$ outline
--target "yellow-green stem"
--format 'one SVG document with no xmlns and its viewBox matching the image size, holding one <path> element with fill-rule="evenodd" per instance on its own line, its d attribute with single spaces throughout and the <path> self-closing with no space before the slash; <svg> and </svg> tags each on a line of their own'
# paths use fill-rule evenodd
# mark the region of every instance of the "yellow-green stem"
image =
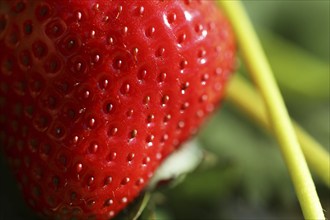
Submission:
<svg viewBox="0 0 330 220">
<path fill-rule="evenodd" d="M 231 103 L 237 107 L 237 109 L 257 123 L 271 131 L 271 126 L 268 120 L 265 107 L 263 102 L 259 94 L 250 83 L 237 73 L 231 80 L 228 87 L 226 91 L 226 99 Z M 330 154 L 312 137 L 296 123 L 297 122 L 292 121 L 298 140 L 300 143 L 304 154 L 308 164 L 313 172 L 330 188 Z"/>
<path fill-rule="evenodd" d="M 325 219 L 321 204 L 318 197 L 315 186 L 305 159 L 295 133 L 289 116 L 268 62 L 255 31 L 240 1 L 236 0 L 224 0 L 220 2 L 222 7 L 227 14 L 234 30 L 236 34 L 238 45 L 250 74 L 259 90 L 262 95 L 272 129 L 279 143 L 283 157 L 290 174 L 305 219 Z"/>
</svg>

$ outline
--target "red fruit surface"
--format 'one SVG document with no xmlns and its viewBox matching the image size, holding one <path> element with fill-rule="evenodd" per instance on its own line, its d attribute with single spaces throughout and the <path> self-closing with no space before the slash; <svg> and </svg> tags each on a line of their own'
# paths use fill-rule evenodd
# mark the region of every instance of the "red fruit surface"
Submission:
<svg viewBox="0 0 330 220">
<path fill-rule="evenodd" d="M 105 219 L 113 217 L 137 196 L 144 188 L 160 163 L 184 141 L 195 134 L 207 115 L 212 112 L 222 97 L 225 84 L 234 66 L 235 56 L 233 35 L 227 21 L 213 1 L 112 0 L 1 0 L 0 8 L 0 141 L 21 189 L 29 205 L 41 215 L 51 218 L 67 219 L 71 217 Z"/>
</svg>

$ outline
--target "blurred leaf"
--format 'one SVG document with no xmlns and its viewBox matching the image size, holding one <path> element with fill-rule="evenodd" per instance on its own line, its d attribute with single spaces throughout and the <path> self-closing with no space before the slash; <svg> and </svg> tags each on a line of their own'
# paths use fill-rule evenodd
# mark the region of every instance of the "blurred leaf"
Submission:
<svg viewBox="0 0 330 220">
<path fill-rule="evenodd" d="M 330 105 L 329 101 L 321 103 L 320 103 L 313 105 L 306 106 L 301 109 L 293 109 L 295 110 L 295 114 L 294 115 L 297 120 L 299 120 L 300 124 L 317 140 L 330 152 L 330 140 L 329 136 L 330 132 L 330 113 L 329 115 L 330 109 Z"/>
<path fill-rule="evenodd" d="M 280 1 L 272 0 L 274 1 L 248 0 L 250 1 L 242 1 L 249 15 L 249 16 L 255 25 L 260 26 L 265 26 L 269 27 L 273 25 L 276 21 L 278 13 L 279 13 L 279 9 L 283 3 Z"/>
<path fill-rule="evenodd" d="M 274 196 L 278 197 L 283 203 L 287 204 L 292 202 L 294 197 L 290 180 L 278 148 L 274 140 L 249 123 L 239 115 L 234 112 L 225 105 L 220 114 L 215 115 L 203 130 L 200 136 L 202 142 L 208 150 L 215 152 L 219 156 L 219 160 L 225 160 L 230 161 L 239 169 L 238 174 L 240 183 L 244 193 L 252 203 L 260 204 L 265 203 Z"/>
<path fill-rule="evenodd" d="M 280 1 L 272 0 L 268 1 L 252 0 L 247 1 L 243 1 L 248 13 L 254 24 L 258 27 L 272 29 L 273 32 L 279 34 L 293 43 L 309 51 L 324 61 L 329 61 L 329 49 L 330 9 L 330 1 L 321 0 L 305 1 Z"/>
<path fill-rule="evenodd" d="M 292 101 L 296 101 L 299 99 L 305 102 L 307 98 L 314 101 L 321 100 L 328 100 L 330 96 L 329 91 L 329 63 L 323 62 L 311 55 L 306 51 L 298 47 L 281 37 L 268 31 L 263 30 L 260 34 L 261 39 L 270 63 L 274 71 L 275 76 L 279 84 L 286 96 L 290 96 Z"/>
<path fill-rule="evenodd" d="M 281 2 L 276 18 L 272 26 L 273 30 L 280 34 L 294 43 L 302 47 L 323 60 L 329 62 L 329 46 L 330 12 L 330 1 L 318 0 L 312 1 L 277 1 Z"/>
</svg>

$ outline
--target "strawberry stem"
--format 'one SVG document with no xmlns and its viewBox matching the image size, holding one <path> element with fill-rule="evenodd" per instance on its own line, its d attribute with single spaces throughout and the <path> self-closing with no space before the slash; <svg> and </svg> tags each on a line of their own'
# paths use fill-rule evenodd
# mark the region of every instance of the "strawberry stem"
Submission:
<svg viewBox="0 0 330 220">
<path fill-rule="evenodd" d="M 250 74 L 259 90 L 264 102 L 269 120 L 280 147 L 285 162 L 290 174 L 305 219 L 325 219 L 322 207 L 316 191 L 315 186 L 305 159 L 301 149 L 288 113 L 269 64 L 262 48 L 260 42 L 248 16 L 245 11 L 241 1 L 219 1 L 230 20 L 233 28 L 236 33 L 236 38 L 245 63 L 248 69 Z"/>
<path fill-rule="evenodd" d="M 238 107 L 238 111 L 239 110 L 260 125 L 271 131 L 271 126 L 267 116 L 266 110 L 262 99 L 260 95 L 248 81 L 238 74 L 236 74 L 231 80 L 227 89 L 226 97 L 229 102 Z M 292 121 L 299 143 L 300 142 L 302 150 L 306 159 L 308 164 L 314 173 L 318 175 L 327 186 L 330 187 L 330 168 L 329 163 L 330 159 L 330 155 L 320 143 L 319 143 L 312 137 L 294 121 Z"/>
</svg>

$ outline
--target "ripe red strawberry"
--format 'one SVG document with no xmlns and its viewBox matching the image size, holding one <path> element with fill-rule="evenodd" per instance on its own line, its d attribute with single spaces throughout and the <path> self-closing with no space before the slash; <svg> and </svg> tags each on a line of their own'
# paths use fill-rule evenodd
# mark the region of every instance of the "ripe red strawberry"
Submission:
<svg viewBox="0 0 330 220">
<path fill-rule="evenodd" d="M 233 36 L 227 21 L 212 1 L 112 0 L 7 0 L 0 3 L 0 139 L 26 200 L 41 215 L 63 219 L 74 217 L 81 219 L 94 216 L 98 219 L 113 217 L 141 192 L 160 163 L 184 141 L 195 133 L 208 114 L 213 111 L 223 94 L 223 87 L 234 65 L 234 47 Z"/>
</svg>

